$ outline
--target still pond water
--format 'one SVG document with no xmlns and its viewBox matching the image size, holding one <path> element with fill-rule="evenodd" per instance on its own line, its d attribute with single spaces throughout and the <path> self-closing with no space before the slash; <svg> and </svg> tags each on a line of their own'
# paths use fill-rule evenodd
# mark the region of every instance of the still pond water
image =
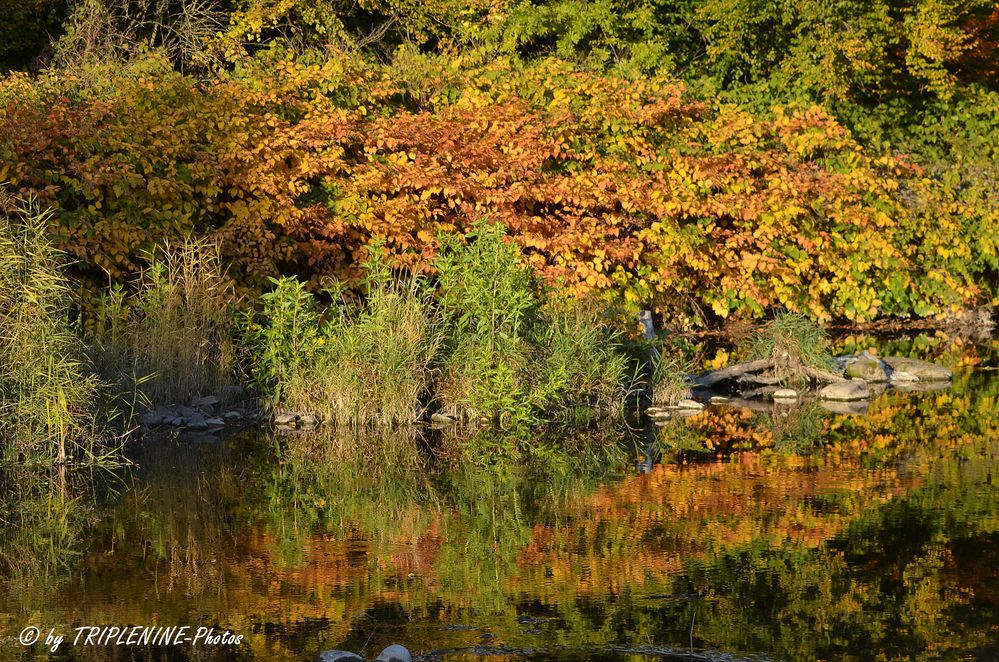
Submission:
<svg viewBox="0 0 999 662">
<path fill-rule="evenodd" d="M 448 438 L 337 439 L 240 433 L 213 443 L 169 438 L 148 439 L 128 451 L 137 466 L 110 474 L 30 475 L 7 470 L 0 481 L 0 660 L 311 660 L 320 650 L 336 647 L 375 655 L 387 643 L 402 642 L 424 660 L 879 659 L 999 659 L 999 381 L 996 340 L 970 344 L 927 334 L 914 340 L 879 341 L 880 351 L 932 359 L 958 368 L 953 387 L 943 391 L 878 396 L 864 416 L 836 414 L 809 404 L 786 412 L 712 409 L 681 424 L 635 431 L 593 433 L 571 453 L 552 453 L 530 466 L 483 467 L 450 459 Z M 51 655 L 41 643 L 25 647 L 16 638 L 30 624 L 69 638 L 85 625 L 210 627 L 242 636 L 240 645 L 85 646 L 66 641 Z M 875 341 L 846 339 L 847 350 Z M 502 444 L 502 440 L 481 437 L 476 444 Z M 651 447 L 655 461 L 641 461 Z"/>
</svg>

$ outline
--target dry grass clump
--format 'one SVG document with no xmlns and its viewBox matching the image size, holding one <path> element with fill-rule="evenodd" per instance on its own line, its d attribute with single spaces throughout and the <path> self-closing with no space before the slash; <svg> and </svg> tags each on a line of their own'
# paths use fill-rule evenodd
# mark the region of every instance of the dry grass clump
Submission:
<svg viewBox="0 0 999 662">
<path fill-rule="evenodd" d="M 165 246 L 153 259 L 141 277 L 137 292 L 129 299 L 121 288 L 112 289 L 101 308 L 96 341 L 99 346 L 99 363 L 119 380 L 131 380 L 149 404 L 181 404 L 196 396 L 213 395 L 224 397 L 229 386 L 234 384 L 236 361 L 235 337 L 236 333 L 235 310 L 237 298 L 233 284 L 224 271 L 217 241 L 203 238 L 188 240 L 177 246 Z"/>
<path fill-rule="evenodd" d="M 677 405 L 680 401 L 691 397 L 691 390 L 685 363 L 678 358 L 667 356 L 663 353 L 657 355 L 653 365 L 652 378 L 652 405 L 656 407 L 668 407 Z"/>
<path fill-rule="evenodd" d="M 774 362 L 768 373 L 784 384 L 803 383 L 831 369 L 832 365 L 828 336 L 818 324 L 803 314 L 788 312 L 782 312 L 766 323 L 748 344 L 745 353 L 750 360 L 768 359 Z"/>
</svg>

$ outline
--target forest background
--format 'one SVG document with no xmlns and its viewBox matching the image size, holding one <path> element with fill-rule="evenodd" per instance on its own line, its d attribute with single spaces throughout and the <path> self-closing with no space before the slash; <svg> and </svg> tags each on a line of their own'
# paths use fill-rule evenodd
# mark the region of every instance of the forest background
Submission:
<svg viewBox="0 0 999 662">
<path fill-rule="evenodd" d="M 111 283 L 133 283 L 158 245 L 196 235 L 219 240 L 230 274 L 245 292 L 263 292 L 274 277 L 294 275 L 318 292 L 334 280 L 358 284 L 374 246 L 385 246 L 392 267 L 430 273 L 441 236 L 465 233 L 483 217 L 501 223 L 535 272 L 579 295 L 595 294 L 626 312 L 652 308 L 678 325 L 713 324 L 730 317 L 761 317 L 778 308 L 803 312 L 820 321 L 944 315 L 996 302 L 999 294 L 999 90 L 999 5 L 990 0 L 472 0 L 363 0 L 357 3 L 310 0 L 2 0 L 0 33 L 0 179 L 16 195 L 53 210 L 49 229 L 59 248 L 72 256 L 75 294 L 84 309 Z"/>
</svg>

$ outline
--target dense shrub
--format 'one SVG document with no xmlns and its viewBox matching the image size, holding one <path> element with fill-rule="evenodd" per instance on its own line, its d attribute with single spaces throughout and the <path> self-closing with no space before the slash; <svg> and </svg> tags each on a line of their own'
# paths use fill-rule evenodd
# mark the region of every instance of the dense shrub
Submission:
<svg viewBox="0 0 999 662">
<path fill-rule="evenodd" d="M 579 294 L 598 292 L 634 308 L 647 307 L 701 321 L 733 314 L 759 316 L 781 307 L 826 320 L 836 316 L 860 321 L 883 315 L 930 315 L 991 298 L 997 260 L 994 185 L 961 186 L 976 179 L 864 148 L 825 108 L 812 105 L 780 106 L 755 114 L 738 105 L 699 101 L 676 80 L 585 73 L 554 59 L 527 66 L 501 59 L 470 70 L 455 64 L 436 76 L 450 85 L 433 93 L 397 66 L 375 71 L 344 55 L 315 64 L 275 59 L 270 52 L 204 84 L 174 73 L 162 62 L 147 59 L 93 81 L 55 73 L 36 78 L 13 76 L 1 82 L 0 176 L 58 208 L 56 236 L 96 284 L 138 272 L 142 255 L 158 243 L 191 232 L 217 236 L 240 284 L 257 288 L 283 273 L 305 276 L 315 291 L 331 276 L 359 284 L 361 266 L 374 244 L 384 243 L 395 266 L 429 266 L 440 235 L 468 230 L 472 219 L 487 215 L 505 225 L 535 271 L 550 281 L 561 280 Z"/>
</svg>

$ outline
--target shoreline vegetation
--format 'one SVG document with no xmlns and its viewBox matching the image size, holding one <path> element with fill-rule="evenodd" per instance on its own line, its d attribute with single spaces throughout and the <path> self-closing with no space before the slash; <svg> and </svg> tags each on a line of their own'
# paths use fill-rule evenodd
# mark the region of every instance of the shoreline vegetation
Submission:
<svg viewBox="0 0 999 662">
<path fill-rule="evenodd" d="M 645 338 L 629 337 L 604 301 L 573 298 L 537 277 L 499 223 L 480 222 L 467 235 L 445 237 L 429 274 L 392 269 L 381 246 L 363 266 L 365 276 L 359 291 L 336 281 L 316 295 L 294 276 L 271 280 L 272 288 L 248 304 L 226 271 L 218 242 L 198 238 L 159 250 L 130 289 L 115 284 L 102 296 L 91 319 L 71 321 L 72 301 L 64 258 L 46 235 L 47 212 L 6 197 L 0 236 L 4 289 L 1 400 L 5 460 L 26 464 L 113 463 L 130 432 L 162 426 L 202 430 L 267 421 L 285 429 L 329 428 L 347 433 L 363 428 L 380 434 L 418 424 L 455 426 L 458 434 L 449 434 L 453 451 L 499 458 L 544 457 L 556 451 L 531 441 L 534 428 L 581 429 L 645 414 L 658 425 L 699 412 L 705 402 L 761 409 L 823 401 L 836 411 L 861 413 L 872 395 L 887 387 L 907 391 L 947 387 L 951 371 L 912 359 L 881 358 L 867 351 L 834 359 L 822 326 L 801 313 L 780 312 L 735 348 L 744 361 L 692 375 L 692 349 L 645 326 Z"/>
<path fill-rule="evenodd" d="M 761 394 L 833 378 L 848 369 L 820 351 L 829 325 L 938 322 L 991 333 L 999 283 L 999 10 L 983 0 L 941 4 L 932 0 L 849 3 L 849 20 L 830 23 L 824 9 L 707 1 L 594 5 L 563 0 L 528 3 L 318 3 L 313 0 L 165 3 L 137 10 L 121 0 L 39 1 L 37 15 L 17 9 L 0 29 L 0 300 L 0 434 L 4 461 L 62 463 L 115 457 L 131 427 L 183 420 L 205 425 L 252 418 L 259 408 L 300 428 L 319 422 L 384 429 L 417 421 L 478 423 L 514 430 L 546 425 L 583 426 L 636 409 L 678 407 L 699 386 L 683 333 L 763 325 L 744 358 L 767 366 L 738 374 Z M 642 338 L 636 319 L 644 312 L 666 335 Z M 868 356 L 887 375 L 908 372 Z"/>
</svg>

